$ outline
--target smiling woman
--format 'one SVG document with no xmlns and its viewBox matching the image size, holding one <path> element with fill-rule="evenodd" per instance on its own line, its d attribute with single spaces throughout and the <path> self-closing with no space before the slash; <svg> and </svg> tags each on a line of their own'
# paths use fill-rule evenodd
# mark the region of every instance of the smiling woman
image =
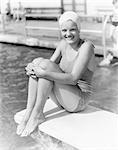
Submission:
<svg viewBox="0 0 118 150">
<path fill-rule="evenodd" d="M 77 47 L 79 42 L 78 42 L 80 38 L 79 34 L 80 32 L 80 25 L 79 18 L 72 13 L 68 12 L 66 13 L 60 18 L 59 22 L 61 30 L 62 35 L 63 37 L 66 41 L 68 43 L 74 46 L 75 47 Z"/>
<path fill-rule="evenodd" d="M 77 112 L 81 111 L 85 109 L 89 102 L 89 98 L 92 92 L 91 80 L 93 76 L 94 70 L 95 59 L 94 58 L 94 45 L 90 41 L 86 40 L 80 39 L 80 27 L 79 16 L 74 12 L 71 11 L 63 13 L 59 20 L 60 28 L 62 33 L 63 39 L 58 46 L 50 59 L 38 58 L 34 60 L 31 64 L 27 66 L 26 70 L 29 77 L 28 99 L 26 111 L 25 115 L 22 121 L 18 126 L 17 130 L 17 134 L 22 136 L 26 136 L 32 133 L 36 129 L 38 125 L 45 121 L 45 117 L 43 111 L 47 98 L 50 97 L 58 105 L 60 109 L 64 109 L 69 112 Z"/>
</svg>

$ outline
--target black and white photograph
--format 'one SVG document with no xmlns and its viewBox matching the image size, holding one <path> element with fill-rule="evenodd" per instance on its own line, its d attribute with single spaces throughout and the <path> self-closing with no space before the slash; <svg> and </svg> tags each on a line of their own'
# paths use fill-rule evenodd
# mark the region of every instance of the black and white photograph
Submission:
<svg viewBox="0 0 118 150">
<path fill-rule="evenodd" d="M 0 0 L 0 150 L 118 150 L 118 65 L 118 0 Z"/>
</svg>

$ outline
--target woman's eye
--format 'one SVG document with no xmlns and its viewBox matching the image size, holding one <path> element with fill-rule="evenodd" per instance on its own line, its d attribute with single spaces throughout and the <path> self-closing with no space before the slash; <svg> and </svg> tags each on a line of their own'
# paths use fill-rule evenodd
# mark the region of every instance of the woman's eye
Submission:
<svg viewBox="0 0 118 150">
<path fill-rule="evenodd" d="M 69 30 L 72 31 L 76 31 L 76 29 L 72 28 L 74 29 Z"/>
<path fill-rule="evenodd" d="M 62 32 L 66 32 L 66 29 L 62 29 Z"/>
</svg>

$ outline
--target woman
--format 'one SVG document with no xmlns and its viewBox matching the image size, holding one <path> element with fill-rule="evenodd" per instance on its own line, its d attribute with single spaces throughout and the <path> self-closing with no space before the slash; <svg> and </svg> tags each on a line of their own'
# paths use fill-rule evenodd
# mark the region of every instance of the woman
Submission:
<svg viewBox="0 0 118 150">
<path fill-rule="evenodd" d="M 110 50 L 107 50 L 106 52 L 106 56 L 99 64 L 100 67 L 108 66 L 113 63 L 114 53 L 115 51 L 115 53 L 118 57 L 118 0 L 113 0 L 112 2 L 113 6 L 113 10 L 112 14 L 108 16 L 107 21 L 110 20 L 111 25 L 110 28 L 110 37 L 112 41 L 112 45 L 114 47 Z"/>
<path fill-rule="evenodd" d="M 94 59 L 94 48 L 93 44 L 89 41 L 83 40 L 80 37 L 80 23 L 78 15 L 74 12 L 69 11 L 64 13 L 59 20 L 60 29 L 62 34 L 63 39 L 55 51 L 50 60 L 41 58 L 38 58 L 28 65 L 26 69 L 29 76 L 28 100 L 27 104 L 26 113 L 22 121 L 17 128 L 17 134 L 22 136 L 26 136 L 32 133 L 36 128 L 39 124 L 45 121 L 45 117 L 43 113 L 43 109 L 45 105 L 46 101 L 49 96 L 61 109 L 64 109 L 69 112 L 77 112 L 81 111 L 85 108 L 88 103 L 90 94 L 92 93 L 91 86 L 91 81 L 94 71 L 95 60 Z"/>
</svg>

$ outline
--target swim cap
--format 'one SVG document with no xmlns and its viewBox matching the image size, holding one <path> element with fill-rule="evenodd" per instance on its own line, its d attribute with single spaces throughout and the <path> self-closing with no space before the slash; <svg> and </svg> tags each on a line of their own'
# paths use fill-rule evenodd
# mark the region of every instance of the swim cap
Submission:
<svg viewBox="0 0 118 150">
<path fill-rule="evenodd" d="M 77 24 L 78 29 L 80 29 L 80 20 L 78 15 L 76 15 L 78 14 L 72 11 L 66 11 L 68 12 L 64 12 L 59 19 L 59 22 L 60 28 L 64 22 L 70 20 L 71 20 Z"/>
</svg>

